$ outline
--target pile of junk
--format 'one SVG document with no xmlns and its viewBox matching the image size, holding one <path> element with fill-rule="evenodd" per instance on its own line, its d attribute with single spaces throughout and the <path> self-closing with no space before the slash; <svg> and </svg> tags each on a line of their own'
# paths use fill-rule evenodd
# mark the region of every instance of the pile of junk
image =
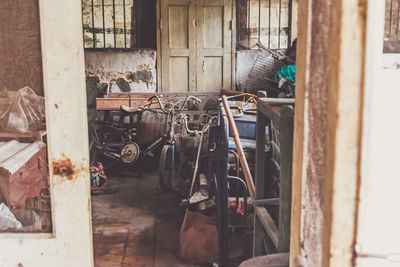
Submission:
<svg viewBox="0 0 400 267">
<path fill-rule="evenodd" d="M 237 266 L 245 260 L 251 258 L 253 209 L 250 205 L 255 193 L 254 177 L 255 173 L 257 102 L 258 97 L 281 98 L 295 98 L 295 79 L 296 67 L 289 51 L 285 54 L 259 47 L 266 52 L 256 62 L 249 76 L 256 77 L 262 84 L 262 90 L 253 94 L 223 89 L 212 97 L 186 94 L 156 94 L 148 96 L 129 94 L 120 97 L 110 92 L 96 100 L 98 110 L 105 110 L 104 115 L 90 131 L 91 181 L 93 193 L 103 192 L 110 188 L 105 172 L 119 164 L 137 166 L 138 177 L 141 173 L 139 161 L 150 158 L 158 162 L 159 185 L 162 192 L 178 191 L 182 197 L 181 208 L 186 210 L 180 233 L 180 257 L 186 262 L 193 264 L 206 264 L 218 262 L 219 266 Z M 266 147 L 270 134 L 267 126 L 266 131 Z M 107 102 L 119 104 L 111 108 Z"/>
<path fill-rule="evenodd" d="M 44 98 L 38 95 L 28 86 L 15 91 L 3 90 L 0 94 L 0 232 L 44 232 L 48 233 L 52 231 L 48 165 L 47 158 L 47 150 L 45 140 L 45 107 Z"/>
</svg>

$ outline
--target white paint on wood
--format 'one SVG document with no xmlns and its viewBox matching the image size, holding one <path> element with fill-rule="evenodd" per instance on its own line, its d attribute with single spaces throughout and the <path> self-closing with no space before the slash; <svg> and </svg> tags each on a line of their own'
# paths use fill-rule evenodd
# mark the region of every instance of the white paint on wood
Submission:
<svg viewBox="0 0 400 267">
<path fill-rule="evenodd" d="M 188 72 L 189 68 L 189 61 L 188 57 L 172 57 L 168 60 L 170 60 L 170 68 L 171 70 L 170 74 L 170 78 L 171 86 L 173 86 L 174 90 L 172 91 L 177 92 L 188 92 L 189 90 L 189 78 L 188 80 L 189 74 Z"/>
<path fill-rule="evenodd" d="M 382 255 L 394 253 L 400 254 L 399 238 L 400 234 L 400 216 L 398 212 L 398 204 L 400 200 L 399 190 L 400 186 L 399 162 L 400 134 L 398 103 L 400 96 L 399 86 L 400 82 L 400 69 L 386 68 L 387 56 L 396 61 L 396 56 L 388 54 L 383 54 L 383 44 L 385 13 L 385 1 L 368 1 L 367 43 L 365 71 L 364 120 L 362 146 L 361 173 L 361 188 L 357 245 L 357 253 L 362 254 L 375 254 Z M 390 267 L 399 266 L 399 263 L 382 259 L 370 258 L 357 258 L 357 266 L 366 267 Z"/>
<path fill-rule="evenodd" d="M 206 92 L 218 92 L 223 88 L 232 88 L 232 25 L 233 21 L 232 14 L 233 7 L 232 0 L 217 0 L 213 1 L 203 0 L 195 0 L 191 1 L 183 0 L 166 0 L 159 3 L 161 6 L 161 38 L 160 36 L 162 50 L 161 55 L 163 63 L 157 65 L 162 68 L 161 74 L 162 90 L 172 92 Z"/>
<path fill-rule="evenodd" d="M 48 151 L 51 171 L 53 160 L 57 161 L 68 157 L 76 168 L 74 179 L 70 181 L 64 177 L 50 173 L 54 234 L 0 234 L 0 266 L 93 266 L 93 251 L 92 246 L 90 192 L 88 161 L 88 144 L 85 81 L 81 1 L 77 0 L 54 0 L 50 1 L 40 0 L 40 18 L 43 60 L 43 69 L 46 107 L 48 138 Z"/>
</svg>

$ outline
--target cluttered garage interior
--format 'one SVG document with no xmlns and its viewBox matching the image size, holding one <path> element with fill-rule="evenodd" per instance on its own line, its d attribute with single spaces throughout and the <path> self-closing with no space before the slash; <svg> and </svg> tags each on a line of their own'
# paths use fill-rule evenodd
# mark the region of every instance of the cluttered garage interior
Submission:
<svg viewBox="0 0 400 267">
<path fill-rule="evenodd" d="M 0 266 L 105 266 L 138 266 L 303 267 L 398 266 L 400 255 L 398 243 L 400 217 L 393 214 L 399 200 L 396 157 L 400 144 L 400 131 L 394 124 L 400 84 L 400 0 L 116 0 L 1 0 L 0 8 Z"/>
</svg>

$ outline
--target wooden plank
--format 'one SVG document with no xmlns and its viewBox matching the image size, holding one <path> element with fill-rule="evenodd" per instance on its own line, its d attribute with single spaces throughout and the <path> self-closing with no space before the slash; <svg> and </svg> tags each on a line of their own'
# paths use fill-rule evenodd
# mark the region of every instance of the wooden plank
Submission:
<svg viewBox="0 0 400 267">
<path fill-rule="evenodd" d="M 279 123 L 280 117 L 280 108 L 275 106 L 271 106 L 265 102 L 261 99 L 257 99 L 257 111 L 263 114 L 276 123 Z"/>
<path fill-rule="evenodd" d="M 53 232 L 49 234 L 12 234 L 0 233 L 0 265 L 4 266 L 29 265 L 33 263 L 38 266 L 93 266 L 92 232 L 90 198 L 88 134 L 84 54 L 82 35 L 82 2 L 78 0 L 54 0 L 50 1 L 39 0 L 43 72 L 43 80 L 45 92 L 47 129 L 48 133 L 48 150 L 52 212 Z M 72 175 L 70 180 L 65 176 L 54 171 L 53 164 L 68 160 L 71 162 Z M 60 16 L 60 11 L 64 12 L 69 16 Z M 18 260 L 14 255 L 18 250 Z"/>
<path fill-rule="evenodd" d="M 0 139 L 8 139 L 6 140 L 13 139 L 29 139 L 33 141 L 43 141 L 44 136 L 46 136 L 46 130 L 41 130 L 43 131 L 39 131 L 24 133 L 16 133 L 4 132 L 0 132 Z"/>
<path fill-rule="evenodd" d="M 261 224 L 276 248 L 278 248 L 279 236 L 279 232 L 278 228 L 274 222 L 272 218 L 268 212 L 264 207 L 256 207 L 254 208 L 255 212 L 255 216 L 259 219 Z"/>
<path fill-rule="evenodd" d="M 177 97 L 186 97 L 192 95 L 200 98 L 212 96 L 220 96 L 220 92 L 204 92 L 200 93 L 192 92 L 184 92 L 180 93 L 176 92 L 160 92 L 158 93 L 111 93 L 107 95 L 103 96 L 106 98 L 130 98 L 128 97 L 137 98 L 149 98 L 155 95 L 162 97 L 172 98 Z"/>
<path fill-rule="evenodd" d="M 295 99 L 287 98 L 260 98 L 261 101 L 263 101 L 263 103 L 270 105 L 288 105 L 293 104 L 295 103 Z"/>
<path fill-rule="evenodd" d="M 198 98 L 202 101 L 199 105 L 201 108 L 209 99 L 217 100 L 220 94 L 216 93 L 169 93 L 151 93 L 147 94 L 111 94 L 104 97 L 106 98 L 96 98 L 96 110 L 101 110 L 105 111 L 110 110 L 119 110 L 121 106 L 130 106 L 136 109 L 148 104 L 148 100 L 151 96 L 156 95 L 163 97 L 164 101 L 183 99 L 190 95 L 196 96 Z M 160 107 L 159 106 L 156 101 L 152 106 L 154 108 Z M 131 97 L 131 101 L 129 101 L 129 97 Z"/>
<path fill-rule="evenodd" d="M 297 44 L 297 53 L 296 62 L 297 66 L 296 83 L 296 94 L 295 99 L 296 103 L 295 110 L 295 123 L 294 136 L 293 157 L 297 160 L 293 161 L 292 188 L 291 230 L 290 253 L 290 266 L 295 266 L 295 262 L 296 258 L 302 256 L 302 244 L 301 235 L 302 237 L 301 222 L 303 179 L 304 148 L 306 147 L 306 139 L 304 120 L 305 122 L 305 114 L 306 92 L 309 83 L 310 67 L 311 39 L 311 15 L 310 13 L 312 0 L 305 0 L 303 1 L 293 1 L 297 7 L 298 14 L 294 17 L 302 18 L 298 20 L 298 27 L 295 28 L 297 32 L 298 39 Z M 295 31 L 292 31 L 292 40 L 296 34 Z"/>
<path fill-rule="evenodd" d="M 120 109 L 121 106 L 130 106 L 134 109 L 138 109 L 142 106 L 149 102 L 147 98 L 139 99 L 132 99 L 129 102 L 129 98 L 97 98 L 96 101 L 96 110 L 105 110 L 103 111 L 110 110 L 116 110 Z"/>
<path fill-rule="evenodd" d="M 256 206 L 261 206 L 259 207 L 266 206 L 272 206 L 279 205 L 280 201 L 280 199 L 278 198 L 274 198 L 270 199 L 263 199 L 252 201 L 250 203 L 251 205 Z"/>
<path fill-rule="evenodd" d="M 354 255 L 357 230 L 356 231 L 359 182 L 360 176 L 360 160 L 362 133 L 362 114 L 364 87 L 365 61 L 366 15 L 367 1 L 355 1 L 340 0 L 332 2 L 333 15 L 331 23 L 331 35 L 329 54 L 331 55 L 329 68 L 332 75 L 329 76 L 326 151 L 325 161 L 327 162 L 326 173 L 324 185 L 323 211 L 324 219 L 322 243 L 322 266 L 340 266 L 347 267 L 354 266 Z M 346 25 L 352 25 L 351 29 Z"/>
<path fill-rule="evenodd" d="M 257 113 L 256 132 L 256 174 L 255 179 L 256 193 L 255 198 L 256 200 L 260 199 L 264 199 L 264 187 L 265 180 L 264 182 L 265 168 L 265 127 L 267 123 L 267 119 L 263 113 L 259 112 Z M 262 255 L 262 239 L 260 233 L 260 222 L 255 214 L 254 225 L 253 252 L 254 257 Z"/>
<path fill-rule="evenodd" d="M 281 112 L 281 117 L 279 129 L 280 129 L 280 157 L 281 161 L 280 178 L 280 193 L 279 216 L 279 233 L 278 252 L 289 252 L 290 248 L 290 235 L 291 213 L 292 184 L 293 141 L 293 130 L 294 126 L 293 107 L 289 106 L 283 106 Z"/>
</svg>

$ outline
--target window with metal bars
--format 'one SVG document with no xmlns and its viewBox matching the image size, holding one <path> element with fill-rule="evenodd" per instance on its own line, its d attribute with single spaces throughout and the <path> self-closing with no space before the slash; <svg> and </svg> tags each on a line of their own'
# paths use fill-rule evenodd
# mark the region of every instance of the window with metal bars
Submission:
<svg viewBox="0 0 400 267">
<path fill-rule="evenodd" d="M 84 41 L 84 48 L 131 48 L 136 47 L 134 9 L 134 0 L 83 0 L 82 3 Z"/>
<path fill-rule="evenodd" d="M 270 49 L 287 49 L 291 43 L 291 32 L 292 10 L 292 0 L 237 0 L 237 14 L 238 44 L 239 48 L 256 48 L 255 44 L 258 42 Z"/>
<path fill-rule="evenodd" d="M 384 49 L 384 53 L 400 53 L 400 0 L 386 0 L 385 21 Z"/>
</svg>

